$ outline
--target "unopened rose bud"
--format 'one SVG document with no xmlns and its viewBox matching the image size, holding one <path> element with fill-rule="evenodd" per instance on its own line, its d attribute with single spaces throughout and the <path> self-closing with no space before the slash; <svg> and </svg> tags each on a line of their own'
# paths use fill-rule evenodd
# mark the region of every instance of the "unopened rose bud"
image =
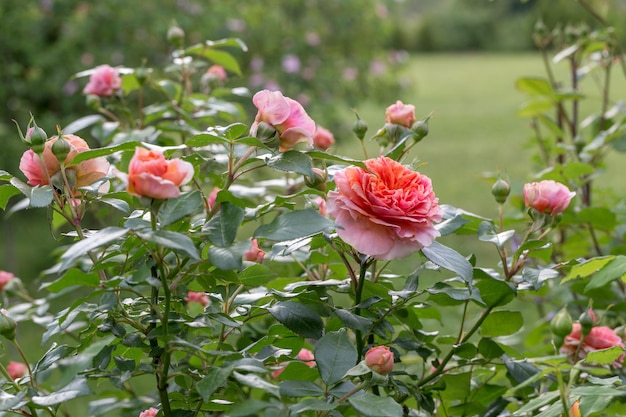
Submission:
<svg viewBox="0 0 626 417">
<path fill-rule="evenodd" d="M 144 85 L 148 78 L 149 74 L 149 73 L 148 69 L 143 66 L 140 67 L 135 69 L 135 77 L 140 85 Z"/>
<path fill-rule="evenodd" d="M 386 375 L 392 372 L 394 365 L 394 355 L 387 346 L 376 346 L 368 350 L 365 355 L 365 364 L 372 370 L 377 373 L 382 375 Z"/>
<path fill-rule="evenodd" d="M 45 143 L 47 140 L 47 136 L 46 132 L 35 124 L 33 127 L 29 128 L 26 134 L 25 139 L 30 145 L 32 150 L 37 154 L 41 154 L 45 148 Z"/>
<path fill-rule="evenodd" d="M 98 110 L 102 107 L 101 103 L 101 99 L 98 95 L 92 94 L 87 94 L 85 100 L 88 107 L 93 110 Z"/>
<path fill-rule="evenodd" d="M 167 40 L 173 45 L 178 48 L 182 48 L 184 41 L 185 33 L 181 27 L 174 25 L 169 28 L 167 34 Z"/>
<path fill-rule="evenodd" d="M 355 133 L 359 140 L 363 140 L 368 129 L 368 125 L 367 122 L 357 117 L 357 119 L 354 123 L 352 129 L 354 133 Z"/>
<path fill-rule="evenodd" d="M 506 201 L 510 193 L 510 185 L 504 180 L 498 177 L 497 181 L 492 185 L 491 192 L 495 199 L 498 204 L 504 204 Z"/>
<path fill-rule="evenodd" d="M 553 317 L 550 323 L 550 328 L 552 333 L 556 336 L 563 338 L 568 335 L 572 332 L 573 323 L 572 319 L 566 308 L 564 307 Z"/>
<path fill-rule="evenodd" d="M 594 319 L 595 314 L 591 310 L 587 310 L 580 315 L 579 320 L 579 321 L 581 325 L 581 330 L 583 335 L 588 335 L 595 324 L 595 317 Z"/>
<path fill-rule="evenodd" d="M 8 373 L 12 380 L 15 380 L 21 378 L 26 375 L 28 369 L 26 365 L 20 362 L 11 361 L 7 366 L 6 369 Z"/>
<path fill-rule="evenodd" d="M 312 168 L 313 175 L 312 177 L 306 176 L 304 178 L 305 183 L 308 187 L 322 191 L 326 191 L 326 185 L 327 175 L 326 171 L 324 171 L 318 168 Z"/>
<path fill-rule="evenodd" d="M 0 313 L 0 335 L 1 335 L 12 341 L 15 339 L 15 335 L 17 324 L 12 318 L 8 316 L 6 310 L 2 310 Z"/>
<path fill-rule="evenodd" d="M 421 141 L 424 137 L 428 135 L 429 131 L 428 123 L 428 119 L 424 119 L 426 120 L 422 120 L 416 121 L 411 127 L 412 132 L 413 130 L 415 142 L 417 142 Z"/>
<path fill-rule="evenodd" d="M 51 149 L 52 152 L 60 163 L 64 163 L 72 148 L 71 144 L 63 138 L 63 135 L 59 135 L 58 139 L 52 144 Z"/>
</svg>

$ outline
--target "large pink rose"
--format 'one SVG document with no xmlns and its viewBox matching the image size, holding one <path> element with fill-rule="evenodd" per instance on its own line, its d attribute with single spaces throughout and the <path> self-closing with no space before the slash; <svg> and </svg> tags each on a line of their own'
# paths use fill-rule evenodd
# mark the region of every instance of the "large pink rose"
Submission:
<svg viewBox="0 0 626 417">
<path fill-rule="evenodd" d="M 128 181 L 127 191 L 131 194 L 156 199 L 162 199 L 175 198 L 180 195 L 180 191 L 179 187 L 187 183 L 193 178 L 194 172 L 193 166 L 189 163 L 180 159 L 166 160 L 163 154 L 157 151 L 144 149 L 146 148 L 137 147 L 134 155 L 129 164 Z"/>
<path fill-rule="evenodd" d="M 102 65 L 95 68 L 94 72 L 91 75 L 87 84 L 83 90 L 84 94 L 91 94 L 103 97 L 109 97 L 113 95 L 115 91 L 120 90 L 122 83 L 121 77 L 119 75 L 118 70 L 108 65 Z"/>
<path fill-rule="evenodd" d="M 389 106 L 386 110 L 386 123 L 397 124 L 405 127 L 410 128 L 416 120 L 415 115 L 415 106 L 405 104 L 399 100 L 394 104 Z"/>
<path fill-rule="evenodd" d="M 394 365 L 394 355 L 392 351 L 386 346 L 376 346 L 369 349 L 366 353 L 364 359 L 367 366 L 371 369 L 379 374 L 384 375 L 390 374 L 393 369 Z"/>
<path fill-rule="evenodd" d="M 290 98 L 283 96 L 281 92 L 277 91 L 261 90 L 253 96 L 253 103 L 257 107 L 258 112 L 252 125 L 250 132 L 252 136 L 256 135 L 258 127 L 261 122 L 267 123 L 275 128 L 280 138 L 279 151 L 283 152 L 292 148 L 297 144 L 301 142 L 312 144 L 312 138 L 316 130 L 315 122 L 308 115 L 300 103 Z"/>
<path fill-rule="evenodd" d="M 337 230 L 338 235 L 346 242 L 362 253 L 383 260 L 389 260 L 403 257 L 431 244 L 440 234 L 432 224 L 441 220 L 442 216 L 438 201 L 433 191 L 430 178 L 412 170 L 385 156 L 365 161 L 366 169 L 355 167 L 349 167 L 335 174 L 336 191 L 328 192 L 327 209 L 329 215 L 335 218 L 335 223 L 340 226 Z"/>
<path fill-rule="evenodd" d="M 22 156 L 19 167 L 20 169 L 28 179 L 27 183 L 34 186 L 39 185 L 49 185 L 52 177 L 59 172 L 61 166 L 57 158 L 52 151 L 52 145 L 58 140 L 58 136 L 52 138 L 45 143 L 45 147 L 41 159 L 36 153 L 29 149 Z M 87 186 L 107 175 L 110 165 L 106 159 L 102 157 L 98 157 L 84 161 L 65 169 L 72 172 L 76 175 L 69 174 L 68 177 L 75 184 L 70 184 L 74 190 L 80 187 Z M 70 150 L 64 162 L 66 166 L 74 159 L 77 154 L 86 151 L 90 149 L 87 143 L 81 138 L 75 135 L 70 134 L 63 135 L 63 139 L 70 145 Z M 100 189 L 104 192 L 108 191 L 108 183 Z"/>
<path fill-rule="evenodd" d="M 574 323 L 570 334 L 566 336 L 560 350 L 561 354 L 567 354 L 572 360 L 576 361 L 580 359 L 584 359 L 588 353 L 617 346 L 625 347 L 624 343 L 620 337 L 616 334 L 614 330 L 606 326 L 596 326 L 592 327 L 589 333 L 582 339 L 581 323 Z M 613 365 L 621 366 L 624 355 L 621 355 Z M 575 356 L 578 352 L 578 357 Z"/>
<path fill-rule="evenodd" d="M 538 211 L 553 215 L 559 214 L 565 210 L 576 193 L 571 191 L 563 184 L 550 180 L 546 180 L 538 182 L 526 183 L 523 188 L 523 194 L 526 206 L 531 207 Z"/>
</svg>

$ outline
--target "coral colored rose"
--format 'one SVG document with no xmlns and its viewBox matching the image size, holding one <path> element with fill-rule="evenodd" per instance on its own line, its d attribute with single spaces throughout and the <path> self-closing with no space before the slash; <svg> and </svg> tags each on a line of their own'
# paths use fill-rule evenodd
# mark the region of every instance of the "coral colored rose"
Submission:
<svg viewBox="0 0 626 417">
<path fill-rule="evenodd" d="M 258 112 L 252 125 L 250 132 L 252 136 L 256 135 L 258 127 L 261 122 L 267 123 L 277 130 L 280 140 L 279 151 L 283 152 L 292 148 L 297 144 L 301 142 L 312 144 L 312 138 L 315 133 L 316 128 L 315 123 L 308 115 L 300 103 L 290 98 L 283 96 L 281 92 L 275 91 L 263 90 L 256 93 L 253 97 L 253 103 L 257 107 Z"/>
<path fill-rule="evenodd" d="M 189 291 L 187 297 L 185 297 L 185 301 L 188 303 L 198 303 L 204 307 L 208 305 L 210 302 L 210 300 L 207 294 L 203 292 L 199 292 Z"/>
<path fill-rule="evenodd" d="M 561 213 L 565 210 L 576 193 L 571 191 L 563 184 L 550 180 L 544 180 L 544 181 L 528 183 L 524 184 L 523 193 L 525 205 L 543 213 L 554 215 Z"/>
<path fill-rule="evenodd" d="M 576 401 L 570 408 L 569 413 L 569 417 L 581 417 L 581 413 L 579 407 L 579 401 Z"/>
<path fill-rule="evenodd" d="M 12 380 L 15 380 L 21 378 L 26 375 L 28 369 L 26 365 L 20 362 L 11 361 L 7 366 L 6 369 L 8 373 Z"/>
<path fill-rule="evenodd" d="M 83 94 L 90 94 L 102 97 L 109 97 L 113 95 L 115 91 L 120 90 L 123 81 L 119 75 L 118 70 L 108 65 L 102 65 L 95 68 L 94 72 L 91 75 L 87 84 L 83 90 Z"/>
<path fill-rule="evenodd" d="M 300 351 L 296 357 L 306 365 L 310 367 L 315 367 L 316 363 L 314 359 L 314 354 L 309 350 L 304 348 L 300 350 Z M 282 364 L 282 366 L 271 373 L 272 377 L 277 378 L 284 370 L 287 364 Z"/>
<path fill-rule="evenodd" d="M 194 174 L 194 169 L 191 164 L 180 159 L 166 160 L 163 154 L 157 151 L 146 149 L 139 146 L 129 164 L 128 181 L 127 191 L 131 194 L 156 199 L 165 199 L 178 197 L 180 193 L 179 187 L 189 182 L 192 178 Z"/>
<path fill-rule="evenodd" d="M 399 100 L 394 104 L 389 106 L 386 110 L 386 123 L 397 124 L 405 127 L 410 128 L 416 120 L 415 115 L 415 106 L 405 104 Z"/>
<path fill-rule="evenodd" d="M 158 409 L 152 407 L 144 411 L 139 414 L 139 417 L 156 417 L 158 413 Z"/>
<path fill-rule="evenodd" d="M 585 358 L 588 353 L 598 350 L 601 350 L 617 346 L 625 347 L 624 343 L 620 337 L 610 328 L 606 326 L 594 326 L 584 338 L 581 345 L 582 333 L 580 323 L 574 323 L 571 333 L 565 337 L 563 344 L 560 349 L 560 353 L 566 354 L 574 361 Z M 616 366 L 621 366 L 624 355 L 621 355 L 614 364 Z M 578 357 L 575 356 L 578 351 Z"/>
<path fill-rule="evenodd" d="M 334 174 L 336 190 L 328 193 L 327 200 L 328 214 L 336 219 L 338 235 L 346 242 L 362 253 L 383 260 L 402 258 L 429 245 L 440 235 L 432 223 L 442 220 L 442 213 L 432 187 L 430 178 L 412 170 L 387 157 L 365 160 L 366 169 L 351 166 Z"/>
<path fill-rule="evenodd" d="M 371 369 L 377 373 L 382 375 L 386 375 L 390 373 L 393 369 L 394 365 L 394 355 L 387 346 L 377 346 L 371 348 L 366 352 L 364 360 L 366 365 Z"/>
<path fill-rule="evenodd" d="M 50 179 L 60 172 L 60 164 L 57 158 L 52 151 L 52 146 L 58 139 L 57 135 L 46 142 L 41 159 L 36 153 L 31 150 L 27 150 L 22 156 L 19 167 L 20 169 L 28 179 L 27 183 L 34 186 L 39 185 L 50 185 Z M 75 175 L 68 174 L 67 177 L 75 184 L 70 184 L 74 190 L 80 187 L 88 186 L 94 182 L 101 179 L 107 175 L 110 165 L 106 159 L 102 157 L 98 157 L 81 162 L 65 169 L 74 173 Z M 86 151 L 90 149 L 87 143 L 81 138 L 75 135 L 70 134 L 63 135 L 63 139 L 71 146 L 63 165 L 67 166 L 74 159 L 77 154 Z M 99 189 L 103 192 L 108 191 L 108 183 Z"/>
<path fill-rule="evenodd" d="M 335 142 L 334 136 L 328 129 L 318 126 L 313 136 L 313 140 L 314 146 L 320 149 L 325 150 L 331 147 Z"/>
<path fill-rule="evenodd" d="M 14 279 L 14 274 L 4 271 L 0 271 L 0 292 L 4 290 L 5 286 L 12 280 Z"/>
<path fill-rule="evenodd" d="M 265 252 L 259 248 L 257 239 L 251 239 L 251 247 L 248 251 L 243 254 L 243 259 L 250 262 L 262 263 L 264 259 Z"/>
</svg>

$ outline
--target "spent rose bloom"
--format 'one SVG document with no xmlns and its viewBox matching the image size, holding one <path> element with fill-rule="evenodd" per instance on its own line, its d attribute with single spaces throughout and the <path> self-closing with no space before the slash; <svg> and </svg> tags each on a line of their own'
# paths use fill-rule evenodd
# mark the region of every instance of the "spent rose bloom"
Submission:
<svg viewBox="0 0 626 417">
<path fill-rule="evenodd" d="M 334 135 L 327 129 L 323 127 L 318 126 L 313 136 L 313 140 L 314 146 L 320 149 L 325 150 L 331 147 L 335 142 Z"/>
<path fill-rule="evenodd" d="M 207 294 L 203 292 L 199 292 L 189 291 L 187 296 L 184 300 L 188 303 L 198 303 L 204 307 L 208 305 L 210 302 L 210 300 Z"/>
<path fill-rule="evenodd" d="M 585 358 L 589 352 L 610 348 L 616 346 L 626 347 L 620 337 L 616 334 L 614 330 L 606 326 L 596 326 L 591 328 L 589 333 L 582 339 L 582 329 L 580 323 L 574 323 L 570 334 L 565 337 L 563 344 L 560 349 L 560 353 L 568 355 L 574 361 Z M 616 366 L 621 366 L 624 355 L 621 355 L 614 364 Z M 578 357 L 575 356 L 578 351 Z"/>
<path fill-rule="evenodd" d="M 571 191 L 563 184 L 550 180 L 544 180 L 544 181 L 528 183 L 524 184 L 523 193 L 525 205 L 543 213 L 554 215 L 561 213 L 565 210 L 576 193 Z"/>
<path fill-rule="evenodd" d="M 253 103 L 257 107 L 258 112 L 251 127 L 250 134 L 256 136 L 259 124 L 263 122 L 273 127 L 277 132 L 280 138 L 279 151 L 283 152 L 292 148 L 297 144 L 301 142 L 312 144 L 312 138 L 315 133 L 316 128 L 315 123 L 306 112 L 300 103 L 288 97 L 284 97 L 282 93 L 278 91 L 263 90 L 256 93 L 253 97 Z"/>
<path fill-rule="evenodd" d="M 148 409 L 143 411 L 139 414 L 139 417 L 156 417 L 158 413 L 158 409 L 152 407 Z"/>
<path fill-rule="evenodd" d="M 26 365 L 20 362 L 11 361 L 6 367 L 6 369 L 8 373 L 12 380 L 15 380 L 21 378 L 26 375 L 28 369 Z"/>
<path fill-rule="evenodd" d="M 57 135 L 46 142 L 41 158 L 36 153 L 29 149 L 22 156 L 20 161 L 19 168 L 28 179 L 27 183 L 34 186 L 39 185 L 50 185 L 50 179 L 60 172 L 61 165 L 51 149 L 53 145 L 58 139 Z M 66 172 L 72 172 L 76 175 L 67 175 L 68 179 L 72 179 L 76 183 L 70 185 L 75 189 L 81 187 L 87 186 L 100 179 L 106 176 L 110 168 L 109 162 L 103 157 L 99 157 L 87 160 L 66 168 Z M 77 154 L 86 151 L 90 149 L 87 143 L 81 138 L 73 134 L 61 135 L 65 141 L 69 144 L 69 152 L 64 161 L 64 165 L 67 166 L 75 158 Z M 108 191 L 108 182 L 100 190 L 104 192 Z"/>
<path fill-rule="evenodd" d="M 166 160 L 164 155 L 158 151 L 137 147 L 134 155 L 129 164 L 128 173 L 128 182 L 127 191 L 131 194 L 156 199 L 162 199 L 175 198 L 180 195 L 180 191 L 179 187 L 187 183 L 193 178 L 194 172 L 193 166 L 189 163 L 180 159 Z"/>
<path fill-rule="evenodd" d="M 5 286 L 12 280 L 16 277 L 12 273 L 4 271 L 0 271 L 0 292 L 4 290 Z"/>
<path fill-rule="evenodd" d="M 439 234 L 432 223 L 442 220 L 442 213 L 432 187 L 430 178 L 412 170 L 389 158 L 383 156 L 365 161 L 366 168 L 350 167 L 335 173 L 336 191 L 329 192 L 327 198 L 327 210 L 329 215 L 335 218 L 338 235 L 358 251 L 381 260 L 388 260 L 401 258 L 430 245 Z"/>
<path fill-rule="evenodd" d="M 369 349 L 366 353 L 364 359 L 367 366 L 378 374 L 385 375 L 389 374 L 393 370 L 394 364 L 394 355 L 392 351 L 386 346 L 377 346 Z"/>
<path fill-rule="evenodd" d="M 415 115 L 415 106 L 406 104 L 399 100 L 394 104 L 389 106 L 386 110 L 386 123 L 397 124 L 405 127 L 410 128 L 416 120 Z"/>
<path fill-rule="evenodd" d="M 316 366 L 314 355 L 311 351 L 303 347 L 299 352 L 296 358 L 303 362 L 306 366 L 312 367 Z M 271 373 L 272 377 L 277 378 L 284 370 L 287 364 L 281 364 L 282 366 Z"/>
<path fill-rule="evenodd" d="M 122 80 L 119 74 L 118 70 L 108 65 L 101 65 L 97 67 L 91 75 L 87 84 L 83 90 L 83 93 L 95 95 L 101 97 L 109 97 L 113 95 L 115 91 L 119 90 L 122 84 Z"/>
<path fill-rule="evenodd" d="M 257 239 L 251 239 L 251 247 L 248 251 L 243 254 L 243 259 L 250 262 L 262 263 L 265 256 L 265 252 L 259 248 Z"/>
</svg>

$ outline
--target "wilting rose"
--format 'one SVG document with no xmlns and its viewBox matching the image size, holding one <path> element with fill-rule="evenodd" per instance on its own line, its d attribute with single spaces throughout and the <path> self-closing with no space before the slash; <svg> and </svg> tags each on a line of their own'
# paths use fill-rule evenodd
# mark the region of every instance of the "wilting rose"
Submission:
<svg viewBox="0 0 626 417">
<path fill-rule="evenodd" d="M 104 157 L 99 157 L 83 161 L 70 167 L 66 167 L 78 154 L 90 149 L 87 143 L 81 137 L 71 134 L 61 136 L 69 145 L 69 152 L 64 161 L 67 177 L 73 190 L 82 187 L 87 186 L 107 175 L 110 165 Z M 29 149 L 21 157 L 19 168 L 28 179 L 27 183 L 34 186 L 39 185 L 49 185 L 51 180 L 56 174 L 60 172 L 61 166 L 57 158 L 52 151 L 52 147 L 58 139 L 58 135 L 47 141 L 43 152 L 41 158 L 36 153 Z M 108 191 L 108 183 L 102 186 L 100 191 L 104 192 Z"/>
<path fill-rule="evenodd" d="M 115 91 L 119 90 L 122 84 L 122 80 L 119 74 L 118 70 L 108 65 L 102 65 L 95 68 L 94 72 L 91 75 L 87 84 L 83 90 L 83 93 L 88 94 L 92 94 L 101 97 L 109 97 L 113 95 Z"/>
<path fill-rule="evenodd" d="M 415 106 L 406 104 L 399 100 L 394 104 L 389 106 L 386 110 L 386 123 L 397 124 L 405 127 L 410 128 L 416 120 L 415 115 Z"/>
<path fill-rule="evenodd" d="M 139 417 L 156 417 L 158 413 L 158 409 L 152 407 L 140 413 Z"/>
<path fill-rule="evenodd" d="M 251 239 L 251 247 L 248 251 L 243 254 L 243 259 L 250 262 L 262 263 L 264 259 L 265 252 L 259 248 L 257 239 Z"/>
<path fill-rule="evenodd" d="M 4 271 L 0 271 L 0 292 L 4 290 L 5 286 L 12 280 L 16 277 L 12 273 Z"/>
<path fill-rule="evenodd" d="M 386 156 L 365 161 L 366 169 L 351 167 L 335 173 L 336 191 L 328 192 L 327 203 L 328 214 L 336 219 L 338 235 L 346 242 L 362 253 L 383 260 L 401 258 L 430 245 L 439 234 L 432 223 L 442 220 L 442 216 L 438 201 L 433 191 L 430 178 L 412 170 Z"/>
<path fill-rule="evenodd" d="M 199 292 L 189 291 L 187 297 L 185 297 L 185 301 L 188 303 L 197 303 L 203 306 L 203 307 L 207 306 L 210 302 L 210 300 L 207 294 L 203 292 Z"/>
<path fill-rule="evenodd" d="M 581 323 L 574 323 L 570 334 L 565 337 L 563 344 L 560 349 L 560 352 L 569 356 L 574 361 L 585 358 L 587 354 L 594 351 L 601 350 L 617 346 L 625 347 L 621 338 L 616 334 L 614 330 L 606 326 L 598 326 L 592 327 L 589 333 L 582 339 Z M 621 355 L 614 364 L 616 366 L 621 366 L 624 355 Z M 575 356 L 578 351 L 578 357 Z"/>
<path fill-rule="evenodd" d="M 258 112 L 252 125 L 250 132 L 252 136 L 256 136 L 258 128 L 260 123 L 265 123 L 271 126 L 277 131 L 280 140 L 279 151 L 283 152 L 292 148 L 297 144 L 301 142 L 312 144 L 312 138 L 315 133 L 316 128 L 315 123 L 306 112 L 300 103 L 290 98 L 283 96 L 281 92 L 275 91 L 263 90 L 256 93 L 253 97 L 253 103 L 257 107 Z"/>
<path fill-rule="evenodd" d="M 296 357 L 306 365 L 310 367 L 315 367 L 316 363 L 314 359 L 314 354 L 309 350 L 304 348 L 300 350 L 300 351 Z M 287 364 L 282 364 L 282 366 L 271 373 L 272 377 L 277 378 L 284 370 Z"/>
<path fill-rule="evenodd" d="M 128 180 L 127 191 L 131 194 L 156 199 L 162 199 L 175 198 L 180 195 L 180 191 L 179 187 L 187 183 L 193 178 L 194 172 L 193 166 L 189 163 L 180 159 L 166 160 L 163 154 L 157 151 L 138 147 L 129 165 Z"/>
<path fill-rule="evenodd" d="M 386 375 L 390 373 L 393 369 L 394 365 L 394 355 L 387 346 L 377 346 L 371 348 L 366 352 L 364 360 L 366 365 L 371 369 L 377 373 L 382 375 Z"/>
<path fill-rule="evenodd" d="M 320 149 L 325 150 L 331 147 L 335 142 L 333 134 L 327 129 L 323 127 L 318 126 L 313 136 L 313 140 L 314 146 Z"/>
<path fill-rule="evenodd" d="M 560 213 L 565 210 L 576 193 L 571 191 L 563 184 L 550 180 L 546 180 L 538 182 L 526 183 L 523 188 L 523 194 L 526 206 L 534 209 L 540 212 L 555 215 Z"/>
<path fill-rule="evenodd" d="M 8 373 L 12 380 L 15 380 L 21 378 L 26 375 L 28 369 L 26 365 L 20 362 L 11 361 L 7 366 L 6 369 Z"/>
</svg>

